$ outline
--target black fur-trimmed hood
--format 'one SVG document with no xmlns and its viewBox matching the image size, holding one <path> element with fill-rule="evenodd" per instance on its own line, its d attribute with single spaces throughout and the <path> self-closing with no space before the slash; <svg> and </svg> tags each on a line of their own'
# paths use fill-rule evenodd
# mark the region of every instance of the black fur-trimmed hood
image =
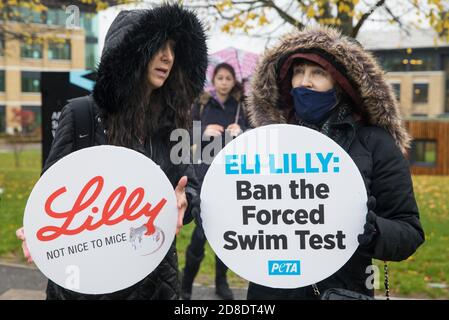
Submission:
<svg viewBox="0 0 449 320">
<path fill-rule="evenodd" d="M 100 63 L 97 69 L 97 79 L 93 92 L 93 96 L 101 111 L 107 113 L 116 112 L 125 107 L 133 94 L 137 83 L 141 78 L 142 73 L 146 71 L 147 64 L 160 47 L 170 38 L 176 42 L 174 67 L 181 68 L 187 83 L 179 83 L 179 87 L 189 85 L 191 94 L 186 104 L 190 106 L 198 95 L 202 92 L 205 80 L 208 61 L 207 54 L 206 38 L 202 24 L 194 13 L 177 5 L 164 5 L 153 9 L 121 11 L 110 27 L 107 33 Z"/>
<path fill-rule="evenodd" d="M 410 137 L 405 128 L 401 119 L 399 106 L 395 98 L 391 87 L 387 82 L 383 71 L 374 57 L 353 40 L 344 36 L 338 31 L 329 27 L 314 27 L 292 32 L 283 37 L 280 44 L 271 49 L 267 50 L 257 66 L 255 74 L 252 80 L 252 91 L 248 99 L 248 114 L 251 125 L 255 127 L 275 123 L 283 123 L 287 121 L 282 107 L 283 99 L 281 99 L 278 80 L 279 72 L 279 62 L 287 56 L 302 50 L 321 50 L 329 55 L 346 70 L 347 75 L 352 81 L 357 89 L 362 105 L 358 106 L 366 114 L 369 124 L 385 128 L 394 138 L 401 151 L 405 154 L 410 144 Z"/>
</svg>

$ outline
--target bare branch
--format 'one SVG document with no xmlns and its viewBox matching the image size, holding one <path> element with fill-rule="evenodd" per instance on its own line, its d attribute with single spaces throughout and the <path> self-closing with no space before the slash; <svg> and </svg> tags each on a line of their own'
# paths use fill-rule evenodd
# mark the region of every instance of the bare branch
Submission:
<svg viewBox="0 0 449 320">
<path fill-rule="evenodd" d="M 287 22 L 294 26 L 298 28 L 301 28 L 305 26 L 299 21 L 292 16 L 290 15 L 275 4 L 274 1 L 270 0 L 264 0 L 260 2 L 262 2 L 265 3 L 268 7 L 273 8 L 279 15 L 282 18 Z"/>
<path fill-rule="evenodd" d="M 355 38 L 357 35 L 359 31 L 362 26 L 366 21 L 377 9 L 385 4 L 385 0 L 379 0 L 370 10 L 364 13 L 356 25 L 353 29 L 352 33 L 352 37 Z"/>
<path fill-rule="evenodd" d="M 394 15 L 392 11 L 390 10 L 388 6 L 385 5 L 385 9 L 390 16 L 391 16 L 393 20 L 397 22 L 400 28 L 401 29 L 406 32 L 407 35 L 410 36 L 410 31 L 405 28 L 404 27 L 402 22 L 399 17 Z"/>
</svg>

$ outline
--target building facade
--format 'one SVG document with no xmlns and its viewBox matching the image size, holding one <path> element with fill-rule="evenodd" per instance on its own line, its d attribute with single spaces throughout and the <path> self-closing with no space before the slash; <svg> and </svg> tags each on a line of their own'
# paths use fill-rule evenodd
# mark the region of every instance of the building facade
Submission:
<svg viewBox="0 0 449 320">
<path fill-rule="evenodd" d="M 437 37 L 436 33 L 430 30 L 410 30 L 409 34 L 405 34 L 398 31 L 385 33 L 379 32 L 362 32 L 359 41 L 377 57 L 382 66 L 387 73 L 387 77 L 393 88 L 400 104 L 403 117 L 419 117 L 434 118 L 449 117 L 449 43 L 445 42 Z"/>
<path fill-rule="evenodd" d="M 413 138 L 412 145 L 409 155 L 409 158 L 412 174 L 437 175 L 449 175 L 449 119 L 414 119 L 412 120 L 407 120 L 406 123 L 407 128 Z"/>
<path fill-rule="evenodd" d="M 410 30 L 409 34 L 405 34 L 398 31 L 385 33 L 379 32 L 362 32 L 358 39 L 379 61 L 386 72 L 386 76 L 396 94 L 407 128 L 413 139 L 408 157 L 412 174 L 449 175 L 449 43 L 443 41 L 431 30 Z"/>
<path fill-rule="evenodd" d="M 0 33 L 0 134 L 11 134 L 17 130 L 22 130 L 31 135 L 40 136 L 41 113 L 40 74 L 46 71 L 65 71 L 94 68 L 98 57 L 97 51 L 98 41 L 98 19 L 96 14 L 80 12 L 80 27 L 72 29 L 66 29 L 67 14 L 64 9 L 56 8 L 50 8 L 45 15 L 35 15 L 32 23 L 34 28 L 38 28 L 39 32 L 49 36 L 41 43 L 27 43 L 17 38 L 7 38 Z M 8 29 L 18 33 L 24 32 L 27 25 L 19 22 L 10 21 L 6 22 Z"/>
<path fill-rule="evenodd" d="M 434 48 L 413 48 L 390 50 L 375 51 L 386 71 L 388 71 L 387 77 L 392 85 L 402 109 L 404 116 L 409 116 L 427 117 L 431 118 L 444 116 L 449 113 L 449 46 Z"/>
</svg>

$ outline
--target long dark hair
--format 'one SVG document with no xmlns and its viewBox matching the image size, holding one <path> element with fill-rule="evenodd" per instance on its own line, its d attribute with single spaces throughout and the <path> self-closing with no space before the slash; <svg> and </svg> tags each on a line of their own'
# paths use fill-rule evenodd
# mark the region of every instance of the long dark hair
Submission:
<svg viewBox="0 0 449 320">
<path fill-rule="evenodd" d="M 104 115 L 105 119 L 108 141 L 109 144 L 128 147 L 132 148 L 137 142 L 142 144 L 150 137 L 163 132 L 168 135 L 174 128 L 183 128 L 188 129 L 191 124 L 190 113 L 190 106 L 193 94 L 191 81 L 187 78 L 177 64 L 175 57 L 175 62 L 170 72 L 169 76 L 162 87 L 151 91 L 147 77 L 147 68 L 142 68 L 141 72 L 135 75 L 134 89 L 127 102 L 123 112 L 117 112 Z M 165 137 L 169 141 L 169 137 Z"/>
<path fill-rule="evenodd" d="M 230 72 L 233 78 L 235 83 L 229 94 L 231 96 L 237 96 L 235 95 L 243 96 L 243 85 L 239 82 L 238 82 L 236 77 L 235 70 L 232 65 L 229 64 L 225 62 L 216 65 L 213 72 L 212 82 L 214 83 L 215 78 L 218 73 L 221 69 L 224 69 Z"/>
</svg>

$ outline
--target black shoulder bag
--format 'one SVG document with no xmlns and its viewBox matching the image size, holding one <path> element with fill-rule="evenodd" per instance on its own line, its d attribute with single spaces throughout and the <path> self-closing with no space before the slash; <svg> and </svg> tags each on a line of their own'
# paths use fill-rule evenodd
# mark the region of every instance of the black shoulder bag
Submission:
<svg viewBox="0 0 449 320">
<path fill-rule="evenodd" d="M 366 295 L 353 291 L 340 288 L 330 288 L 323 293 L 320 298 L 322 300 L 376 300 L 375 298 L 370 296 Z M 385 278 L 384 283 L 386 300 L 389 300 L 389 283 L 388 266 L 386 261 L 384 261 L 384 268 Z M 321 296 L 316 284 L 312 285 L 315 295 Z"/>
</svg>

